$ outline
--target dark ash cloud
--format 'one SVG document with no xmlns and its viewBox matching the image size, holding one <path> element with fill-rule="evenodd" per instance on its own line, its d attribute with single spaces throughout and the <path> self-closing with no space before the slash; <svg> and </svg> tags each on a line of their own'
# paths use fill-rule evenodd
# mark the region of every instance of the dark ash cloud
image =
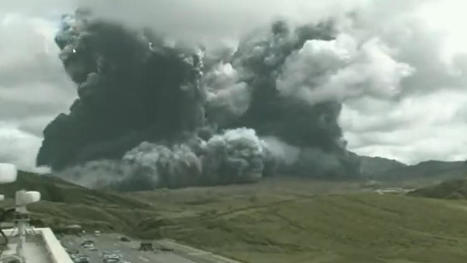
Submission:
<svg viewBox="0 0 467 263">
<path fill-rule="evenodd" d="M 55 170 L 76 166 L 87 169 L 86 162 L 93 161 L 90 167 L 96 167 L 96 161 L 104 159 L 119 160 L 126 167 L 139 167 L 137 173 L 133 169 L 122 169 L 133 172 L 121 181 L 129 184 L 133 175 L 144 173 L 156 185 L 174 187 L 201 184 L 220 184 L 256 180 L 275 167 L 272 152 L 261 136 L 274 137 L 298 148 L 301 153 L 295 163 L 275 168 L 293 171 L 289 166 L 299 166 L 303 176 L 356 176 L 358 164 L 346 151 L 337 121 L 341 108 L 339 102 L 332 100 L 315 103 L 308 103 L 292 96 L 282 96 L 277 87 L 277 79 L 282 76 L 288 59 L 308 41 L 317 40 L 330 41 L 334 38 L 333 24 L 328 22 L 309 26 L 293 27 L 284 22 L 277 22 L 261 34 L 249 35 L 243 39 L 235 52 L 227 56 L 216 57 L 201 49 L 190 49 L 176 43 L 170 44 L 150 30 L 135 30 L 110 22 L 94 18 L 88 10 L 81 9 L 73 16 L 65 16 L 62 29 L 55 40 L 62 51 L 60 56 L 66 71 L 77 85 L 79 97 L 71 106 L 69 114 L 61 114 L 44 129 L 45 138 L 37 159 L 39 165 L 49 165 Z"/>
</svg>

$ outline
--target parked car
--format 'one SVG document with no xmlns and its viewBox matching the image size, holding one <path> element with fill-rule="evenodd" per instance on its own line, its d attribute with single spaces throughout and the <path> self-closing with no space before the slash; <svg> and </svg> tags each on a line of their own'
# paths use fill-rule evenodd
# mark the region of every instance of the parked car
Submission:
<svg viewBox="0 0 467 263">
<path fill-rule="evenodd" d="M 119 262 L 122 257 L 120 254 L 113 252 L 109 252 L 107 251 L 102 254 L 103 259 L 106 260 L 110 260 L 110 262 L 114 262 L 114 261 L 111 260 L 117 260 L 119 261 L 115 261 L 115 262 Z"/>
<path fill-rule="evenodd" d="M 97 251 L 97 247 L 96 249 L 94 241 L 90 240 L 86 240 L 88 241 L 84 241 L 81 245 L 82 248 L 92 251 Z"/>
<path fill-rule="evenodd" d="M 75 254 L 71 256 L 72 259 L 74 263 L 90 263 L 90 259 L 89 256 L 85 255 L 77 255 Z"/>
<path fill-rule="evenodd" d="M 94 241 L 91 240 L 87 240 L 81 243 L 81 247 L 89 249 L 91 249 L 95 247 L 95 245 Z"/>
<path fill-rule="evenodd" d="M 128 237 L 122 236 L 120 239 L 120 241 L 125 242 L 130 242 L 130 239 Z"/>
</svg>

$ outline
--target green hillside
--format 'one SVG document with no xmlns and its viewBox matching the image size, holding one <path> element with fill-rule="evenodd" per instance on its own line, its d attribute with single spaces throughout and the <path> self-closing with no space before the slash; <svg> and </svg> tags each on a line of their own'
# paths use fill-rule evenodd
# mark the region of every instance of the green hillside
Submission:
<svg viewBox="0 0 467 263">
<path fill-rule="evenodd" d="M 467 200 L 446 200 L 390 194 L 380 195 L 360 188 L 361 182 L 331 182 L 307 179 L 269 179 L 257 184 L 214 187 L 191 188 L 175 190 L 162 189 L 157 191 L 122 194 L 92 191 L 51 178 L 26 175 L 18 183 L 35 182 L 38 190 L 44 189 L 46 200 L 30 207 L 34 218 L 56 229 L 64 225 L 78 223 L 91 230 L 96 229 L 120 232 L 143 238 L 168 238 L 246 262 L 263 263 L 304 262 L 371 263 L 375 262 L 402 263 L 418 262 L 423 263 L 464 262 L 467 257 Z M 47 189 L 61 193 L 54 202 Z"/>
<path fill-rule="evenodd" d="M 411 197 L 399 195 L 380 195 L 372 193 L 328 193 L 316 194 L 304 190 L 306 183 L 310 186 L 319 182 L 308 181 L 299 183 L 286 183 L 282 190 L 272 188 L 268 191 L 259 186 L 257 192 L 253 187 L 249 189 L 195 189 L 166 193 L 164 195 L 144 193 L 140 194 L 147 200 L 152 196 L 163 199 L 160 205 L 163 210 L 167 209 L 162 203 L 168 202 L 172 212 L 164 215 L 171 220 L 148 219 L 138 225 L 137 231 L 147 237 L 158 236 L 172 238 L 199 247 L 247 262 L 263 263 L 288 262 L 418 262 L 465 262 L 467 252 L 464 248 L 467 244 L 467 202 L 459 201 L 448 201 Z M 298 188 L 297 194 L 292 192 L 293 188 Z"/>
<path fill-rule="evenodd" d="M 92 205 L 97 203 L 104 204 L 113 204 L 129 206 L 141 206 L 141 204 L 128 198 L 122 198 L 119 194 L 107 192 L 91 190 L 68 182 L 56 177 L 45 175 L 40 176 L 29 172 L 20 171 L 17 180 L 13 183 L 0 185 L 0 193 L 5 194 L 7 198 L 13 198 L 16 191 L 24 189 L 31 191 L 37 191 L 41 192 L 42 200 L 70 204 L 88 204 Z"/>
<path fill-rule="evenodd" d="M 434 198 L 453 199 L 467 199 L 467 179 L 458 179 L 456 180 L 451 180 L 432 186 L 421 188 L 414 191 L 409 194 L 413 196 L 418 196 Z"/>
</svg>

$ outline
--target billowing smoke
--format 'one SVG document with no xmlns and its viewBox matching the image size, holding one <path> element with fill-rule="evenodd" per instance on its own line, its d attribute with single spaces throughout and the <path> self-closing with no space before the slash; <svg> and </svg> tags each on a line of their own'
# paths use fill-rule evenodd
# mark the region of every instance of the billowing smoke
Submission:
<svg viewBox="0 0 467 263">
<path fill-rule="evenodd" d="M 158 185 L 172 188 L 177 187 L 201 184 L 206 185 L 224 184 L 255 181 L 261 178 L 264 170 L 264 154 L 265 148 L 263 143 L 257 136 L 254 130 L 243 128 L 228 130 L 221 134 L 215 135 L 207 141 L 201 139 L 193 140 L 190 142 L 168 146 L 145 142 L 126 153 L 122 162 L 132 165 L 145 168 L 146 172 L 145 176 L 157 178 Z"/>
<path fill-rule="evenodd" d="M 185 142 L 173 145 L 166 145 L 144 142 L 126 153 L 120 161 L 108 160 L 93 161 L 67 169 L 59 173 L 63 177 L 88 187 L 110 188 L 120 190 L 149 190 L 158 187 L 164 187 L 173 188 L 196 185 L 210 185 L 253 182 L 261 178 L 267 161 L 265 151 L 267 150 L 263 141 L 258 138 L 254 130 L 242 128 L 232 130 L 228 130 L 221 134 L 215 135 L 207 141 L 200 139 Z"/>
<path fill-rule="evenodd" d="M 317 58 L 313 65 L 292 71 L 289 66 L 309 44 L 314 42 L 333 43 L 334 39 L 333 24 L 329 22 L 310 26 L 305 26 L 293 29 L 283 22 L 278 22 L 272 25 L 271 30 L 265 32 L 252 34 L 241 42 L 236 52 L 228 62 L 223 61 L 223 68 L 237 79 L 237 93 L 224 99 L 226 105 L 236 105 L 240 101 L 241 107 L 245 101 L 237 98 L 248 98 L 249 105 L 246 111 L 238 118 L 231 118 L 235 112 L 219 117 L 220 110 L 211 111 L 210 107 L 211 101 L 207 102 L 207 116 L 213 115 L 224 122 L 216 122 L 226 128 L 242 126 L 254 128 L 263 137 L 269 137 L 266 144 L 273 157 L 276 150 L 288 152 L 292 149 L 297 149 L 292 156 L 298 156 L 294 162 L 290 161 L 290 156 L 275 155 L 279 171 L 308 176 L 353 176 L 357 175 L 358 161 L 346 151 L 338 121 L 341 108 L 340 100 L 335 97 L 331 97 L 312 102 L 302 97 L 299 89 L 294 90 L 294 84 L 284 85 L 284 76 L 290 74 L 293 79 L 295 74 L 310 74 L 309 79 L 323 77 L 318 74 L 314 74 L 307 69 L 316 67 L 320 64 L 327 64 L 329 60 Z M 307 87 L 311 91 L 320 89 L 319 85 L 314 85 L 311 81 Z M 231 85 L 225 89 L 221 89 L 218 94 L 232 89 Z M 288 94 L 284 94 L 284 89 L 289 89 Z M 277 143 L 271 142 L 271 136 Z"/>
<path fill-rule="evenodd" d="M 200 61 L 196 55 L 164 44 L 161 39 L 147 32 L 133 32 L 114 24 L 88 19 L 89 14 L 79 10 L 75 16 L 65 16 L 62 29 L 57 36 L 56 41 L 61 50 L 60 57 L 68 74 L 77 83 L 79 97 L 71 106 L 69 114 L 61 114 L 44 129 L 44 140 L 37 159 L 38 165 L 48 165 L 55 169 L 60 169 L 87 161 L 105 158 L 120 158 L 127 151 L 145 140 L 176 140 L 185 132 L 190 133 L 203 124 L 203 95 L 196 84 L 199 73 L 199 65 Z"/>
<path fill-rule="evenodd" d="M 121 190 L 145 190 L 160 187 L 179 187 L 193 185 L 213 185 L 255 181 L 264 176 L 279 174 L 294 174 L 304 176 L 358 176 L 358 162 L 347 152 L 337 120 L 341 110 L 340 98 L 333 96 L 317 96 L 314 92 L 344 85 L 343 77 L 330 77 L 352 65 L 369 66 L 358 59 L 366 53 L 353 46 L 355 52 L 347 55 L 337 47 L 342 40 L 335 40 L 334 24 L 330 22 L 293 28 L 283 22 L 274 23 L 269 30 L 255 32 L 241 40 L 236 50 L 214 54 L 202 48 L 189 48 L 161 37 L 147 29 L 135 31 L 116 24 L 96 19 L 88 11 L 78 10 L 74 16 L 64 16 L 62 30 L 58 33 L 56 41 L 61 50 L 60 57 L 68 74 L 77 85 L 79 98 L 73 103 L 68 114 L 61 114 L 44 129 L 44 140 L 37 159 L 38 165 L 48 165 L 65 177 L 90 187 L 108 187 Z M 392 65 L 401 77 L 410 73 L 410 68 L 394 63 Z M 354 81 L 353 86 L 373 81 L 370 75 Z M 305 76 L 296 68 L 303 64 L 312 72 Z M 321 48 L 327 45 L 336 46 L 335 50 Z"/>
</svg>

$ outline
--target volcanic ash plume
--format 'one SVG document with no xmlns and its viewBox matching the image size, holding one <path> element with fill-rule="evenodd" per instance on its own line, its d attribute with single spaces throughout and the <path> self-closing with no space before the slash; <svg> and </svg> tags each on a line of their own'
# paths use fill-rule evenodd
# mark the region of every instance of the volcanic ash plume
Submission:
<svg viewBox="0 0 467 263">
<path fill-rule="evenodd" d="M 144 142 L 126 153 L 120 162 L 108 160 L 88 162 L 84 165 L 80 165 L 64 170 L 59 174 L 66 178 L 88 187 L 111 188 L 121 190 L 149 190 L 158 187 L 165 187 L 174 188 L 193 185 L 213 185 L 246 182 L 253 182 L 259 180 L 262 176 L 265 164 L 265 145 L 256 135 L 254 130 L 244 128 L 228 130 L 205 141 L 200 139 L 170 146 Z"/>
<path fill-rule="evenodd" d="M 62 31 L 57 35 L 56 42 L 62 50 L 60 56 L 69 75 L 77 84 L 79 97 L 71 106 L 69 114 L 61 114 L 43 130 L 45 139 L 37 159 L 38 164 L 51 166 L 55 170 L 92 160 L 104 158 L 120 158 L 127 151 L 145 140 L 175 140 L 184 132 L 192 132 L 203 123 L 203 95 L 196 84 L 199 74 L 198 64 L 200 60 L 193 54 L 164 45 L 161 40 L 151 34 L 143 32 L 132 32 L 120 26 L 100 21 L 90 20 L 85 12 L 81 11 L 72 17 L 65 17 Z"/>
<path fill-rule="evenodd" d="M 60 57 L 68 74 L 77 85 L 79 98 L 73 103 L 68 114 L 61 114 L 44 129 L 44 141 L 37 159 L 38 164 L 50 166 L 64 176 L 89 187 L 108 187 L 124 190 L 152 189 L 158 187 L 178 187 L 192 185 L 212 185 L 255 181 L 266 175 L 288 173 L 306 176 L 356 176 L 358 164 L 345 149 L 340 128 L 337 121 L 341 108 L 340 101 L 332 97 L 312 102 L 299 96 L 292 85 L 286 85 L 293 77 L 293 66 L 301 61 L 297 57 L 310 41 L 334 41 L 332 22 L 292 29 L 284 22 L 276 23 L 268 30 L 245 37 L 234 52 L 225 52 L 220 57 L 200 48 L 190 49 L 167 41 L 148 30 L 135 31 L 97 19 L 87 12 L 80 10 L 73 16 L 65 16 L 62 29 L 55 40 L 61 49 Z M 295 153 L 289 157 L 286 152 Z"/>
</svg>

